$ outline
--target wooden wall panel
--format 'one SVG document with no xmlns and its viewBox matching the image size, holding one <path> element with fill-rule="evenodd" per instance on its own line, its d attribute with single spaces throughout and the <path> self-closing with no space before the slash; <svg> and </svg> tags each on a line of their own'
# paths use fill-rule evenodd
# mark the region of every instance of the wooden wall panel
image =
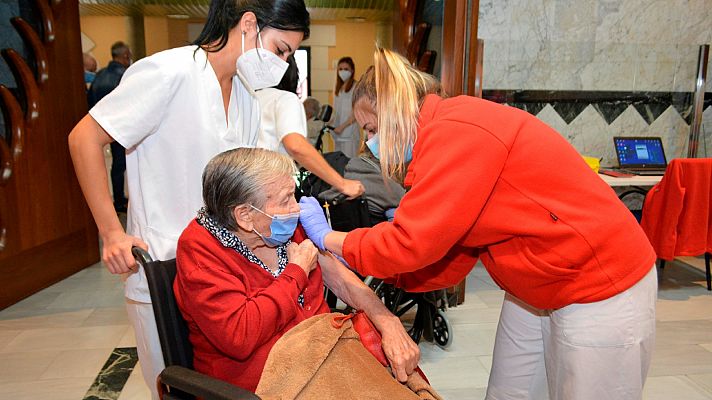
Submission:
<svg viewBox="0 0 712 400">
<path fill-rule="evenodd" d="M 477 37 L 479 0 L 445 0 L 443 24 L 441 79 L 445 91 L 452 96 L 463 94 L 475 95 L 474 80 L 477 56 Z M 464 81 L 467 74 L 467 82 Z M 470 18 L 468 23 L 468 14 Z"/>
<path fill-rule="evenodd" d="M 76 180 L 67 145 L 67 136 L 75 124 L 86 114 L 87 106 L 83 74 L 78 5 L 76 0 L 33 0 L 18 0 L 20 4 L 36 9 L 39 21 L 28 21 L 32 27 L 42 27 L 37 34 L 41 41 L 44 62 L 39 70 L 35 67 L 32 73 L 37 89 L 37 115 L 25 114 L 24 142 L 21 153 L 14 158 L 12 174 L 5 184 L 0 186 L 0 221 L 7 230 L 6 246 L 0 252 L 0 274 L 5 277 L 3 289 L 0 293 L 0 309 L 5 307 L 98 261 L 99 252 L 97 231 Z M 21 87 L 13 91 L 21 102 L 31 91 L 25 78 L 16 74 L 15 79 Z M 28 43 L 33 39 L 23 38 L 31 50 L 38 43 Z M 41 65 L 32 61 L 28 65 Z"/>
</svg>

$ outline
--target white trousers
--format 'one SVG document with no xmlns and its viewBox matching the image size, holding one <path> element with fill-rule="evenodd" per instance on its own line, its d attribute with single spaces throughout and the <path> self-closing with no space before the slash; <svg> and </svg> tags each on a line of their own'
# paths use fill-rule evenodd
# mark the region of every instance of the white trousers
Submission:
<svg viewBox="0 0 712 400">
<path fill-rule="evenodd" d="M 641 399 L 643 387 L 649 368 L 655 340 L 655 307 L 657 296 L 657 273 L 654 265 L 650 272 L 631 288 L 606 300 L 585 304 L 573 304 L 557 310 L 539 310 L 506 293 L 498 326 L 486 399 L 491 400 L 519 399 L 582 400 L 618 400 Z"/>
<path fill-rule="evenodd" d="M 129 319 L 133 327 L 136 339 L 137 351 L 142 371 L 143 378 L 150 390 L 153 400 L 158 400 L 157 385 L 156 386 L 157 378 L 165 367 L 156 325 L 153 309 L 151 303 L 140 303 L 126 298 L 126 306 Z"/>
</svg>

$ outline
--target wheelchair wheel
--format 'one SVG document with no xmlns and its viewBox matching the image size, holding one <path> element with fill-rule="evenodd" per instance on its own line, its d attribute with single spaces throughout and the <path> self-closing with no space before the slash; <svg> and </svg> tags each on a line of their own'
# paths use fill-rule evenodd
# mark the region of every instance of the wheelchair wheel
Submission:
<svg viewBox="0 0 712 400">
<path fill-rule="evenodd" d="M 452 342 L 451 329 L 449 322 L 447 318 L 442 310 L 438 309 L 436 313 L 433 317 L 432 325 L 433 333 L 433 340 L 436 345 L 444 349 L 450 346 Z"/>
</svg>

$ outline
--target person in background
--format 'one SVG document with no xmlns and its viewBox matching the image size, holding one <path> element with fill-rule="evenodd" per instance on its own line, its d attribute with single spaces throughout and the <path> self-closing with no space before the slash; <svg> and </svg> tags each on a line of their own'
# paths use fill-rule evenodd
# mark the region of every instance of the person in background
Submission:
<svg viewBox="0 0 712 400">
<path fill-rule="evenodd" d="M 505 292 L 495 343 L 486 399 L 540 399 L 548 396 L 536 389 L 547 388 L 550 400 L 640 400 L 655 344 L 655 309 L 657 296 L 656 255 L 640 225 L 610 187 L 591 170 L 578 153 L 560 134 L 526 111 L 468 96 L 442 98 L 439 81 L 411 66 L 404 57 L 385 49 L 376 49 L 373 69 L 366 73 L 354 89 L 354 113 L 359 124 L 371 137 L 369 145 L 387 177 L 405 175 L 404 184 L 410 188 L 397 207 L 393 221 L 345 233 L 331 230 L 316 199 L 302 197 L 300 222 L 315 245 L 341 256 L 361 275 L 394 279 L 397 287 L 420 292 L 450 287 L 461 281 L 480 259 L 493 279 Z"/>
<path fill-rule="evenodd" d="M 312 145 L 315 145 L 319 134 L 323 126 L 323 122 L 316 119 L 320 111 L 320 104 L 318 100 L 312 97 L 308 97 L 303 103 L 304 108 L 307 120 L 307 138 Z"/>
<path fill-rule="evenodd" d="M 334 95 L 334 101 L 333 134 L 335 151 L 340 151 L 350 158 L 355 157 L 358 153 L 360 142 L 360 131 L 354 120 L 352 102 L 352 90 L 355 83 L 355 66 L 353 60 L 349 57 L 342 57 L 337 64 L 337 74 Z"/>
<path fill-rule="evenodd" d="M 88 89 L 91 83 L 93 82 L 98 66 L 96 59 L 92 55 L 88 53 L 83 53 L 84 82 Z"/>
<path fill-rule="evenodd" d="M 166 50 L 139 60 L 126 71 L 119 86 L 95 105 L 69 134 L 69 148 L 80 185 L 98 228 L 102 244 L 102 261 L 113 274 L 126 274 L 125 286 L 126 308 L 136 336 L 137 348 L 145 382 L 157 399 L 156 378 L 164 368 L 162 354 L 145 273 L 132 257 L 131 248 L 137 246 L 147 250 L 154 259 L 167 260 L 175 257 L 178 238 L 202 204 L 201 174 L 210 159 L 220 152 L 237 147 L 255 147 L 261 117 L 254 90 L 277 85 L 288 66 L 286 60 L 309 35 L 309 15 L 303 0 L 212 0 L 202 32 L 192 45 Z M 127 149 L 127 171 L 130 201 L 125 232 L 113 207 L 105 171 L 103 148 L 114 140 Z"/>
<path fill-rule="evenodd" d="M 321 154 L 307 140 L 307 126 L 304 108 L 296 94 L 296 90 L 298 83 L 298 68 L 293 56 L 288 58 L 289 66 L 283 78 L 275 88 L 267 88 L 255 91 L 260 104 L 261 116 L 260 134 L 257 141 L 257 147 L 288 154 L 302 166 L 351 199 L 359 196 L 364 193 L 364 186 L 358 181 L 346 179 L 330 166 Z"/>
<path fill-rule="evenodd" d="M 377 149 L 371 150 L 367 144 L 359 155 L 350 159 L 344 168 L 344 178 L 361 181 L 365 190 L 364 197 L 367 201 L 367 205 L 371 216 L 371 220 L 381 222 L 385 220 L 392 220 L 396 209 L 406 192 L 404 187 L 396 180 L 389 178 L 384 180 L 378 158 L 374 156 L 373 151 L 377 153 Z M 332 188 L 320 194 L 320 198 L 327 201 L 336 200 L 340 194 Z M 366 139 L 370 140 L 376 135 L 372 132 L 366 132 Z"/>
<path fill-rule="evenodd" d="M 96 75 L 88 91 L 88 100 L 90 109 L 96 105 L 99 101 L 111 92 L 118 86 L 126 70 L 132 62 L 132 54 L 128 45 L 123 42 L 119 41 L 112 45 L 111 50 L 112 59 L 107 66 L 99 71 Z M 110 144 L 112 157 L 111 172 L 110 172 L 114 204 L 114 209 L 118 212 L 127 212 L 128 201 L 124 192 L 124 174 L 126 170 L 126 149 L 119 143 L 113 140 Z"/>
</svg>

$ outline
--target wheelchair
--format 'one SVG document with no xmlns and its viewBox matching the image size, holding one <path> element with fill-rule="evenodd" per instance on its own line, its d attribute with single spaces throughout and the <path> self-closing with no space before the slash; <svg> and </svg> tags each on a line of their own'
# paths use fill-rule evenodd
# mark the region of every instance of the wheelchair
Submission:
<svg viewBox="0 0 712 400">
<path fill-rule="evenodd" d="M 154 261 L 148 253 L 142 249 L 135 247 L 131 250 L 137 263 L 143 267 L 146 273 L 152 304 L 155 316 L 160 343 L 166 368 L 161 372 L 157 380 L 159 397 L 164 400 L 185 400 L 198 398 L 206 400 L 245 400 L 260 399 L 254 393 L 226 382 L 211 377 L 193 370 L 193 349 L 188 337 L 188 326 L 181 313 L 176 302 L 173 290 L 173 284 L 176 274 L 176 260 Z"/>
<path fill-rule="evenodd" d="M 330 105 L 326 104 L 320 107 L 320 111 L 318 116 L 316 116 L 315 120 L 324 122 L 316 141 L 315 146 L 316 150 L 320 153 L 324 153 L 324 135 L 334 129 L 334 127 L 328 125 L 328 121 L 330 121 L 332 115 L 333 109 Z"/>
<path fill-rule="evenodd" d="M 189 333 L 187 324 L 181 313 L 176 301 L 173 289 L 173 285 L 176 274 L 176 260 L 154 261 L 148 253 L 137 247 L 133 247 L 132 252 L 137 263 L 141 265 L 145 270 L 158 331 L 159 339 L 166 368 L 160 373 L 156 383 L 160 400 L 190 400 L 194 399 L 215 400 L 246 400 L 261 399 L 256 394 L 227 382 L 206 375 L 193 370 L 193 349 L 189 339 Z"/>
<path fill-rule="evenodd" d="M 414 308 L 416 312 L 411 325 L 407 332 L 415 342 L 419 343 L 421 339 L 431 342 L 444 349 L 449 347 L 452 342 L 452 328 L 445 313 L 451 301 L 448 297 L 445 289 L 421 293 L 410 293 L 381 281 L 377 280 L 370 284 L 377 295 L 381 298 L 388 309 L 395 315 L 401 318 Z"/>
</svg>

